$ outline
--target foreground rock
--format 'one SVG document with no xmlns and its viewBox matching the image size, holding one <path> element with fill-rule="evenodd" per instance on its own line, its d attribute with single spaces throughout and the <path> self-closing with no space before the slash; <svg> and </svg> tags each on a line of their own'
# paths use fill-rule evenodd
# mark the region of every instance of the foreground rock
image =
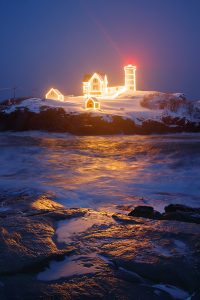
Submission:
<svg viewBox="0 0 200 300">
<path fill-rule="evenodd" d="M 129 216 L 141 217 L 153 219 L 161 219 L 162 217 L 161 212 L 160 214 L 157 210 L 156 212 L 153 207 L 149 206 L 138 206 L 133 209 L 135 210 L 132 210 L 129 214 Z"/>
<path fill-rule="evenodd" d="M 152 220 L 118 214 L 113 215 L 86 209 L 67 209 L 61 205 L 44 197 L 33 199 L 29 197 L 18 197 L 17 202 L 12 199 L 4 200 L 5 205 L 10 206 L 10 213 L 6 215 L 2 213 L 0 217 L 1 236 L 0 249 L 0 299 L 73 299 L 139 299 L 143 300 L 156 299 L 168 300 L 177 299 L 199 299 L 200 263 L 200 226 L 196 224 L 162 220 Z M 148 213 L 152 213 L 151 208 Z"/>
<path fill-rule="evenodd" d="M 59 257 L 63 257 L 63 255 L 72 251 L 72 247 L 59 250 L 53 238 L 55 229 L 54 228 L 55 221 L 72 217 L 84 214 L 84 210 L 67 210 L 59 204 L 43 197 L 37 199 L 31 204 L 27 203 L 28 200 L 26 196 L 19 201 L 17 206 L 15 202 L 12 207 L 13 198 L 7 201 L 7 205 L 14 208 L 9 211 L 2 212 L 0 215 L 0 274 L 12 274 L 26 270 L 30 270 L 37 267 L 47 263 L 50 258 Z"/>
<path fill-rule="evenodd" d="M 139 206 L 133 209 L 129 214 L 129 216 L 140 217 L 153 219 L 162 220 L 175 220 L 185 222 L 195 223 L 200 224 L 200 208 L 193 208 L 185 205 L 177 204 L 171 204 L 165 207 L 165 213 L 161 213 L 155 210 L 154 209 L 153 207 L 149 206 Z"/>
</svg>

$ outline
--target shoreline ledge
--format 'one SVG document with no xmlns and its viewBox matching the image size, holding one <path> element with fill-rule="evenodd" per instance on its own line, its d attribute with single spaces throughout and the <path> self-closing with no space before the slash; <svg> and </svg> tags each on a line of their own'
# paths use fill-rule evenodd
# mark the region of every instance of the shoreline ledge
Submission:
<svg viewBox="0 0 200 300">
<path fill-rule="evenodd" d="M 175 299 L 188 299 L 195 300 L 199 299 L 200 293 L 199 287 L 200 275 L 200 228 L 199 224 L 168 220 L 149 219 L 117 213 L 113 214 L 85 208 L 73 208 L 69 209 L 43 195 L 37 198 L 24 195 L 22 196 L 3 197 L 3 206 L 8 209 L 0 211 L 0 296 L 1 300 L 18 299 L 35 299 L 53 297 L 61 299 L 114 299 L 119 296 L 130 300 L 133 294 L 145 300 L 154 299 L 170 300 Z M 185 211 L 186 207 L 169 205 L 166 213 L 181 211 Z M 153 209 L 146 208 L 150 215 Z M 74 268 L 70 274 L 70 265 Z M 196 209 L 192 212 L 196 214 Z"/>
<path fill-rule="evenodd" d="M 107 114 L 103 116 L 97 116 L 92 113 L 79 113 L 81 114 L 66 113 L 62 108 L 54 109 L 51 108 L 38 113 L 32 112 L 26 109 L 22 110 L 17 110 L 10 113 L 0 112 L 0 131 L 29 131 L 34 130 L 52 132 L 68 133 L 76 135 L 110 135 L 121 134 L 128 135 L 135 134 L 139 135 L 158 134 L 181 133 L 200 133 L 200 122 L 194 122 L 190 121 L 185 117 L 163 117 L 159 121 L 148 119 L 144 120 L 140 120 L 140 125 L 133 120 L 120 116 Z"/>
</svg>

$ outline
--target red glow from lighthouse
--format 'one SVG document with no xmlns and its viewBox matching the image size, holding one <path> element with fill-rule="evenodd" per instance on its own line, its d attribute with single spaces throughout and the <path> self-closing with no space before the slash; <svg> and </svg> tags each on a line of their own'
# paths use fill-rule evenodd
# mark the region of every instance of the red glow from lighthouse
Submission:
<svg viewBox="0 0 200 300">
<path fill-rule="evenodd" d="M 123 64 L 124 65 L 132 65 L 137 66 L 138 65 L 136 61 L 137 60 L 130 57 L 126 57 L 125 59 L 124 57 Z"/>
</svg>

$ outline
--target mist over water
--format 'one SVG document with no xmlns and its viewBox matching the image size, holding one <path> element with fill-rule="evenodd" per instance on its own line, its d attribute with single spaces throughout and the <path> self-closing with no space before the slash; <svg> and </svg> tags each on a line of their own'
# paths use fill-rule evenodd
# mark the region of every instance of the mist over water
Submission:
<svg viewBox="0 0 200 300">
<path fill-rule="evenodd" d="M 193 206 L 200 206 L 200 134 L 188 134 L 157 136 L 97 136 L 77 137 L 66 134 L 56 134 L 39 132 L 9 133 L 0 133 L 0 193 L 13 194 L 27 193 L 33 195 L 46 194 L 56 200 L 69 207 L 89 207 L 97 209 L 115 210 L 117 205 L 152 205 L 160 211 L 165 205 L 171 203 L 181 203 Z"/>
</svg>

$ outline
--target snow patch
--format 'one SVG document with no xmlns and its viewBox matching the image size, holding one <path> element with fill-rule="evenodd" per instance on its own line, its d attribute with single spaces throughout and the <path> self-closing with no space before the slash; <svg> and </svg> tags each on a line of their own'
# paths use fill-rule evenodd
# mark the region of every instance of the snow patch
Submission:
<svg viewBox="0 0 200 300">
<path fill-rule="evenodd" d="M 132 119 L 137 125 L 141 125 L 143 121 L 150 120 L 161 122 L 163 117 L 180 118 L 184 117 L 189 121 L 200 122 L 200 106 L 198 102 L 194 104 L 189 102 L 182 93 L 168 94 L 157 92 L 140 92 L 138 91 L 132 95 L 124 93 L 116 98 L 117 99 L 100 98 L 100 110 L 85 110 L 85 104 L 86 98 L 82 96 L 76 97 L 72 96 L 66 97 L 65 101 L 52 100 L 46 99 L 32 98 L 24 100 L 18 104 L 12 105 L 2 110 L 4 112 L 8 114 L 18 110 L 23 110 L 27 109 L 31 112 L 38 113 L 45 110 L 62 108 L 66 113 L 71 114 L 89 113 L 95 116 L 100 116 L 105 122 L 112 122 L 112 116 L 119 116 L 125 119 Z"/>
<path fill-rule="evenodd" d="M 156 284 L 158 285 L 153 285 L 153 287 L 157 289 L 165 292 L 169 294 L 175 299 L 185 300 L 185 299 L 189 297 L 189 293 L 181 289 L 171 285 L 165 284 L 167 285 L 163 284 Z"/>
</svg>

